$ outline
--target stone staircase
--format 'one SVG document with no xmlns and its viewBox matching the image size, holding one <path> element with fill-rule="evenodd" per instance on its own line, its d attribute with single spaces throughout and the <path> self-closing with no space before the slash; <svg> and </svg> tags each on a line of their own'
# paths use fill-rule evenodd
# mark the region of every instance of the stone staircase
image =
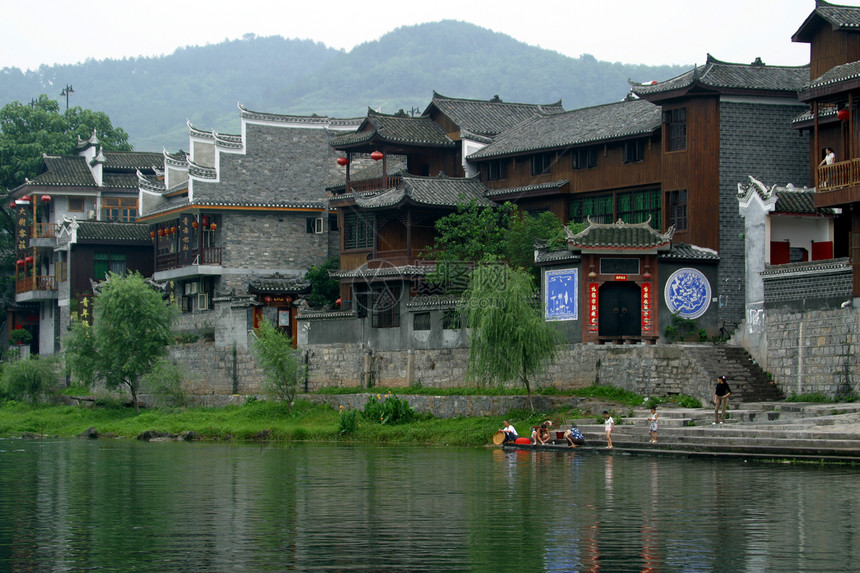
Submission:
<svg viewBox="0 0 860 573">
<path fill-rule="evenodd" d="M 643 408 L 634 410 L 632 417 L 623 418 L 613 431 L 614 450 L 604 450 L 606 443 L 603 426 L 593 418 L 575 421 L 586 439 L 586 444 L 581 448 L 615 452 L 684 455 L 691 457 L 741 457 L 745 459 L 780 459 L 860 463 L 860 404 L 820 404 L 773 402 L 733 404 L 736 408 L 729 410 L 729 417 L 723 425 L 713 425 L 713 411 L 709 408 L 660 408 L 658 439 L 656 444 L 649 443 L 647 418 L 650 412 Z M 565 440 L 553 440 L 553 448 L 568 449 Z"/>
<path fill-rule="evenodd" d="M 762 402 L 783 400 L 784 396 L 777 386 L 773 384 L 767 374 L 749 355 L 745 349 L 739 346 L 727 345 L 716 345 L 709 347 L 689 348 L 696 354 L 697 360 L 704 369 L 711 374 L 710 378 L 715 386 L 718 375 L 725 375 L 732 392 L 732 400 L 746 402 Z"/>
</svg>

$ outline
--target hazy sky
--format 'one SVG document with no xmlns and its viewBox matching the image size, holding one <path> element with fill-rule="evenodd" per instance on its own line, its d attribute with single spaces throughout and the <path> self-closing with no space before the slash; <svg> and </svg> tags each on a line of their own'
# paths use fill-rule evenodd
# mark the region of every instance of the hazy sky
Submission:
<svg viewBox="0 0 860 573">
<path fill-rule="evenodd" d="M 809 45 L 792 43 L 790 38 L 816 6 L 814 0 L 546 0 L 538 2 L 439 0 L 425 3 L 382 0 L 351 1 L 331 0 L 244 0 L 240 2 L 217 0 L 89 0 L 77 3 L 71 0 L 0 0 L 0 67 L 34 69 L 43 64 L 68 63 L 124 57 L 166 55 L 183 46 L 216 43 L 248 34 L 317 40 L 332 48 L 349 50 L 356 45 L 376 39 L 397 27 L 445 19 L 466 21 L 508 35 L 520 41 L 575 57 L 587 52 L 600 60 L 657 65 L 703 63 L 707 52 L 724 61 L 747 63 L 760 56 L 768 65 L 803 65 L 809 61 Z M 834 3 L 859 6 L 860 0 L 842 0 Z"/>
</svg>

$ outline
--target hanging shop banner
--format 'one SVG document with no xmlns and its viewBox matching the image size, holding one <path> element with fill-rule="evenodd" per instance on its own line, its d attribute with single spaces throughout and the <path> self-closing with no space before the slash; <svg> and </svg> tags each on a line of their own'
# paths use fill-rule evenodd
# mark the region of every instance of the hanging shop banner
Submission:
<svg viewBox="0 0 860 573">
<path fill-rule="evenodd" d="M 179 266 L 189 266 L 193 264 L 193 255 L 194 247 L 192 229 L 193 216 L 189 214 L 185 214 L 179 217 L 179 225 L 177 230 L 178 234 L 178 262 Z"/>
<path fill-rule="evenodd" d="M 643 334 L 652 334 L 652 287 L 651 283 L 643 283 L 641 286 L 641 330 Z"/>
<path fill-rule="evenodd" d="M 599 307 L 598 294 L 599 288 L 598 283 L 588 283 L 588 328 L 589 332 L 596 333 L 598 332 L 598 325 Z"/>
</svg>

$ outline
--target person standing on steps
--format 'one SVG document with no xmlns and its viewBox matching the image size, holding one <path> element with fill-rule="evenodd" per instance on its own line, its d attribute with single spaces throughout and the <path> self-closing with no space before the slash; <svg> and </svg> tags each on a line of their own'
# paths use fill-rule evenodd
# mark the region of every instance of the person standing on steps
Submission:
<svg viewBox="0 0 860 573">
<path fill-rule="evenodd" d="M 718 424 L 722 425 L 724 421 L 728 402 L 728 398 L 731 394 L 731 390 L 726 381 L 726 376 L 723 375 L 719 377 L 715 390 L 715 394 L 714 398 L 715 408 L 714 412 L 715 420 L 712 425 Z"/>
<path fill-rule="evenodd" d="M 603 412 L 604 420 L 605 435 L 607 440 L 607 445 L 605 449 L 613 449 L 613 445 L 611 437 L 611 434 L 614 427 L 614 422 L 613 418 L 609 415 L 608 411 L 604 410 Z"/>
<path fill-rule="evenodd" d="M 649 425 L 649 433 L 650 439 L 649 443 L 657 443 L 658 416 L 655 405 L 650 408 L 651 413 L 648 419 Z"/>
</svg>

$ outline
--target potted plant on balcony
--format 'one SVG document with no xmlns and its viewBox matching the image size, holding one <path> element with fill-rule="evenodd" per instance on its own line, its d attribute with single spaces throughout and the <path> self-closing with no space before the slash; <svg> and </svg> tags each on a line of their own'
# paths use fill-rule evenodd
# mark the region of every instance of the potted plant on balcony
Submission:
<svg viewBox="0 0 860 573">
<path fill-rule="evenodd" d="M 32 334 L 25 329 L 21 328 L 17 328 L 10 332 L 10 342 L 16 345 L 29 344 L 32 340 Z"/>
</svg>

